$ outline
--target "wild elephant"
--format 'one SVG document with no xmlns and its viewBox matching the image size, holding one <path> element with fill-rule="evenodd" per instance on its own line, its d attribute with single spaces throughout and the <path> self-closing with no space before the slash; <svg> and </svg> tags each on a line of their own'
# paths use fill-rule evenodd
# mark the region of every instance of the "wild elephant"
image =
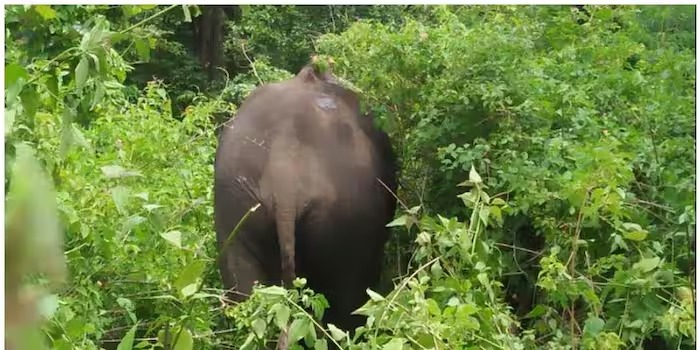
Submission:
<svg viewBox="0 0 700 350">
<path fill-rule="evenodd" d="M 224 287 L 234 291 L 229 297 L 240 302 L 250 293 L 255 281 L 268 285 L 284 283 L 287 287 L 296 276 L 305 277 L 310 287 L 326 296 L 330 305 L 323 320 L 350 331 L 363 324 L 364 318 L 350 314 L 367 300 L 366 288 L 375 286 L 379 279 L 385 243 L 389 234 L 386 224 L 392 219 L 396 207 L 397 165 L 388 136 L 374 125 L 370 116 L 361 114 L 358 97 L 354 92 L 341 86 L 331 74 L 321 74 L 308 65 L 290 80 L 259 86 L 241 105 L 236 115 L 222 128 L 215 159 L 214 208 L 218 247 L 222 251 L 219 267 Z M 250 214 L 224 249 L 224 243 L 244 215 L 259 202 L 260 207 Z"/>
</svg>

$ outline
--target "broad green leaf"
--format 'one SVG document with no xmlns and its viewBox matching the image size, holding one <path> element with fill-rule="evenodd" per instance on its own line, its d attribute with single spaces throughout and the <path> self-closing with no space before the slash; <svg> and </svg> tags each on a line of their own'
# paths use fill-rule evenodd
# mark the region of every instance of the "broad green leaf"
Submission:
<svg viewBox="0 0 700 350">
<path fill-rule="evenodd" d="M 256 349 L 255 339 L 255 335 L 253 334 L 249 334 L 248 336 L 242 345 L 241 344 L 240 350 L 251 350 Z"/>
<path fill-rule="evenodd" d="M 12 63 L 5 66 L 5 89 L 7 89 L 14 84 L 21 78 L 25 80 L 25 81 L 29 79 L 25 68 L 17 64 Z"/>
<path fill-rule="evenodd" d="M 171 244 L 180 249 L 182 248 L 181 241 L 181 235 L 182 235 L 180 231 L 168 231 L 170 232 L 165 232 L 160 234 L 162 238 L 163 238 Z"/>
<path fill-rule="evenodd" d="M 287 305 L 282 303 L 279 303 L 274 305 L 275 311 L 275 323 L 278 328 L 283 329 L 288 323 L 291 311 Z"/>
<path fill-rule="evenodd" d="M 640 329 L 644 326 L 644 322 L 641 320 L 635 320 L 630 323 L 626 324 L 626 328 L 635 328 Z"/>
<path fill-rule="evenodd" d="M 459 195 L 458 196 L 463 202 L 467 207 L 471 207 L 476 203 L 477 197 L 471 192 L 466 192 Z"/>
<path fill-rule="evenodd" d="M 282 296 L 286 295 L 287 291 L 283 287 L 277 286 L 270 286 L 268 287 L 260 288 L 256 289 L 256 293 L 259 293 L 267 295 Z"/>
<path fill-rule="evenodd" d="M 331 336 L 335 341 L 339 341 L 347 337 L 347 333 L 337 327 L 331 323 L 328 323 L 327 325 L 329 332 Z"/>
<path fill-rule="evenodd" d="M 506 203 L 503 199 L 499 198 L 493 198 L 493 199 L 490 204 L 496 206 L 494 205 L 502 206 L 506 204 Z"/>
<path fill-rule="evenodd" d="M 91 32 L 86 32 L 88 33 L 83 34 L 79 48 L 84 52 L 89 52 L 91 37 Z"/>
<path fill-rule="evenodd" d="M 118 297 L 117 300 L 117 304 L 121 307 L 127 310 L 133 310 L 134 308 L 134 306 L 133 301 L 132 301 L 129 299 L 121 297 Z"/>
<path fill-rule="evenodd" d="M 478 184 L 482 183 L 482 180 L 480 176 L 476 171 L 473 165 L 472 164 L 469 174 L 469 181 L 474 184 Z"/>
<path fill-rule="evenodd" d="M 623 223 L 622 226 L 626 231 L 623 235 L 624 238 L 633 241 L 639 242 L 645 240 L 648 234 L 649 233 L 639 225 L 635 223 Z"/>
<path fill-rule="evenodd" d="M 76 86 L 78 89 L 82 89 L 87 81 L 89 69 L 89 62 L 88 58 L 84 54 L 81 58 L 78 64 L 75 69 L 75 76 Z"/>
<path fill-rule="evenodd" d="M 430 271 L 433 276 L 438 277 L 442 276 L 443 272 L 443 269 L 439 261 L 437 261 L 431 265 Z"/>
<path fill-rule="evenodd" d="M 626 193 L 624 189 L 618 187 L 616 188 L 615 189 L 616 193 L 620 196 L 620 198 L 624 200 L 626 197 Z"/>
<path fill-rule="evenodd" d="M 23 89 L 26 84 L 25 78 L 20 77 L 15 83 L 6 88 L 5 100 L 6 102 L 6 107 L 12 106 L 18 102 L 18 96 L 22 93 Z"/>
<path fill-rule="evenodd" d="M 402 338 L 393 338 L 381 348 L 383 349 L 381 350 L 401 350 L 406 342 L 406 339 Z"/>
<path fill-rule="evenodd" d="M 111 196 L 116 207 L 118 211 L 121 215 L 127 215 L 126 206 L 128 201 L 129 195 L 129 189 L 124 186 L 116 186 L 110 190 Z"/>
<path fill-rule="evenodd" d="M 194 283 L 192 284 L 187 285 L 179 290 L 179 291 L 184 298 L 188 298 L 196 293 L 198 289 L 198 285 Z"/>
<path fill-rule="evenodd" d="M 478 214 L 481 221 L 485 226 L 487 226 L 489 222 L 490 207 L 486 206 L 482 206 L 480 209 Z"/>
<path fill-rule="evenodd" d="M 462 326 L 466 329 L 472 331 L 478 331 L 481 327 L 479 320 L 472 316 L 467 316 L 462 322 Z"/>
<path fill-rule="evenodd" d="M 85 332 L 85 320 L 78 317 L 73 318 L 64 325 L 65 332 L 68 337 L 73 338 L 78 338 L 84 336 Z"/>
<path fill-rule="evenodd" d="M 24 111 L 24 117 L 30 120 L 33 120 L 35 116 L 40 103 L 41 99 L 39 94 L 33 86 L 29 85 L 24 88 L 20 94 L 22 104 Z"/>
<path fill-rule="evenodd" d="M 392 227 L 401 226 L 405 226 L 407 222 L 407 215 L 403 215 L 395 219 L 386 225 L 386 227 Z"/>
<path fill-rule="evenodd" d="M 173 285 L 185 298 L 191 295 L 196 291 L 197 283 L 200 278 L 206 267 L 206 263 L 201 260 L 195 260 L 184 268 Z M 186 288 L 191 285 L 195 285 L 195 291 L 185 291 Z"/>
<path fill-rule="evenodd" d="M 427 299 L 426 300 L 426 307 L 430 315 L 438 317 L 441 316 L 442 312 L 439 305 L 438 304 L 434 299 L 430 298 L 429 298 Z"/>
<path fill-rule="evenodd" d="M 489 282 L 488 278 L 486 273 L 480 273 L 476 276 L 479 281 L 487 290 L 490 300 L 493 301 L 495 300 L 495 296 L 490 283 Z"/>
<path fill-rule="evenodd" d="M 328 350 L 328 344 L 326 340 L 327 339 L 318 339 L 314 345 L 314 350 Z"/>
<path fill-rule="evenodd" d="M 406 211 L 410 214 L 413 215 L 417 215 L 418 211 L 421 209 L 421 205 L 418 205 L 413 207 Z"/>
<path fill-rule="evenodd" d="M 641 226 L 635 223 L 623 223 L 622 225 L 626 230 L 631 231 L 641 231 L 643 230 Z"/>
<path fill-rule="evenodd" d="M 302 339 L 308 332 L 312 330 L 311 324 L 308 318 L 298 318 L 293 320 L 291 325 L 289 329 L 289 339 L 290 343 L 294 343 Z"/>
<path fill-rule="evenodd" d="M 627 244 L 624 240 L 622 236 L 617 234 L 613 234 L 613 243 L 610 251 L 611 253 L 617 249 L 618 247 L 626 251 L 629 251 Z"/>
<path fill-rule="evenodd" d="M 376 302 L 383 301 L 385 298 L 381 295 L 375 292 L 368 288 L 367 290 L 366 288 L 366 292 L 372 300 Z"/>
<path fill-rule="evenodd" d="M 630 240 L 638 242 L 645 240 L 649 234 L 645 231 L 632 231 L 630 232 L 625 232 L 624 234 L 624 238 Z"/>
<path fill-rule="evenodd" d="M 142 61 L 148 62 L 150 59 L 150 48 L 149 43 L 145 40 L 140 38 L 136 38 L 138 39 L 135 39 L 135 47 L 137 52 Z"/>
<path fill-rule="evenodd" d="M 456 311 L 455 315 L 459 317 L 463 317 L 470 316 L 474 314 L 479 310 L 478 307 L 473 304 L 469 303 L 465 304 L 462 304 L 458 305 Z"/>
<path fill-rule="evenodd" d="M 45 20 L 56 18 L 57 12 L 53 9 L 52 9 L 50 5 L 36 5 L 32 7 L 34 8 L 34 10 Z"/>
<path fill-rule="evenodd" d="M 54 75 L 52 74 L 47 80 L 47 88 L 53 98 L 58 99 L 59 97 L 59 85 L 58 78 Z"/>
<path fill-rule="evenodd" d="M 99 58 L 96 54 L 92 53 L 87 53 L 87 55 L 93 62 L 95 69 L 99 74 L 101 70 L 101 63 Z"/>
<path fill-rule="evenodd" d="M 651 271 L 657 268 L 660 262 L 661 261 L 659 257 L 655 257 L 651 258 L 645 258 L 634 264 L 633 265 L 633 269 L 638 270 L 639 270 L 644 273 L 650 272 Z"/>
<path fill-rule="evenodd" d="M 117 348 L 117 350 L 131 350 L 133 346 L 133 344 L 135 337 L 135 333 L 137 329 L 138 325 L 139 324 L 135 324 L 126 334 L 122 339 Z"/>
<path fill-rule="evenodd" d="M 193 350 L 193 338 L 191 333 L 188 328 L 184 328 L 180 333 L 174 345 L 173 350 Z"/>
<path fill-rule="evenodd" d="M 489 208 L 490 216 L 492 216 L 499 225 L 503 223 L 502 211 L 501 210 L 498 206 L 490 206 Z"/>
<path fill-rule="evenodd" d="M 543 305 L 539 304 L 534 308 L 524 317 L 528 319 L 533 318 L 537 318 L 542 315 L 546 314 L 548 308 Z"/>
<path fill-rule="evenodd" d="M 120 90 L 125 88 L 126 87 L 117 81 L 111 80 L 108 81 L 104 81 L 103 83 L 106 89 L 109 90 Z"/>
<path fill-rule="evenodd" d="M 599 334 L 602 330 L 603 329 L 605 324 L 604 320 L 601 319 L 597 317 L 594 316 L 589 318 L 585 321 L 584 328 L 584 333 L 588 334 L 591 336 L 595 336 Z"/>
<path fill-rule="evenodd" d="M 265 321 L 263 319 L 257 318 L 252 323 L 252 328 L 254 333 L 259 339 L 263 339 L 264 338 L 267 325 Z"/>
</svg>

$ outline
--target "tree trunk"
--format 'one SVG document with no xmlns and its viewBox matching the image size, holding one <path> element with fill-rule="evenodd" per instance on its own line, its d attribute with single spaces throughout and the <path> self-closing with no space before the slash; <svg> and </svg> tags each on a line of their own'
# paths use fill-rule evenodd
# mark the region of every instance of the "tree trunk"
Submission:
<svg viewBox="0 0 700 350">
<path fill-rule="evenodd" d="M 207 70 L 210 80 L 216 79 L 220 72 L 217 68 L 222 66 L 224 62 L 223 57 L 223 41 L 224 37 L 225 21 L 231 14 L 235 14 L 234 6 L 210 5 L 200 5 L 201 15 L 194 20 L 195 44 L 197 52 L 197 56 L 201 65 Z"/>
</svg>

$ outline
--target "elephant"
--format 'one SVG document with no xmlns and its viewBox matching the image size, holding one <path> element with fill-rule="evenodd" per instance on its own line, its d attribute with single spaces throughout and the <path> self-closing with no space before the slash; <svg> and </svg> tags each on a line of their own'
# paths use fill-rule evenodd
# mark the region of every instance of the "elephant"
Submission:
<svg viewBox="0 0 700 350">
<path fill-rule="evenodd" d="M 215 157 L 214 176 L 214 213 L 217 242 L 220 252 L 219 269 L 224 287 L 232 301 L 244 301 L 256 283 L 290 286 L 295 277 L 305 277 L 309 287 L 325 296 L 330 305 L 322 321 L 352 332 L 364 323 L 365 317 L 351 314 L 368 300 L 366 289 L 377 285 L 380 277 L 385 244 L 389 236 L 387 225 L 393 218 L 397 206 L 398 166 L 388 135 L 375 126 L 371 114 L 361 112 L 359 98 L 355 92 L 342 86 L 330 71 L 322 73 L 307 64 L 296 76 L 284 81 L 259 85 L 243 102 L 235 115 L 225 123 L 220 135 Z M 232 237 L 232 232 L 246 213 L 250 214 Z M 249 211 L 258 204 L 257 210 Z"/>
</svg>

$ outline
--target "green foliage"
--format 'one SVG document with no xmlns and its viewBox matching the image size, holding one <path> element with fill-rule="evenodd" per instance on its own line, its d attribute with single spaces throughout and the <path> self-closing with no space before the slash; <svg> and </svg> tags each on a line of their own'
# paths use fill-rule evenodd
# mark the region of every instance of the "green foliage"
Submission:
<svg viewBox="0 0 700 350">
<path fill-rule="evenodd" d="M 435 22 L 408 21 L 398 32 L 380 23 L 357 23 L 340 35 L 328 34 L 320 40 L 321 51 L 334 57 L 338 71 L 359 86 L 368 96 L 396 142 L 404 165 L 407 195 L 431 209 L 466 216 L 452 204 L 453 186 L 473 166 L 487 177 L 483 180 L 494 192 L 506 194 L 510 217 L 525 215 L 544 240 L 544 255 L 538 275 L 538 307 L 545 312 L 528 325 L 550 346 L 570 344 L 572 336 L 591 346 L 603 341 L 610 347 L 637 344 L 659 330 L 677 343 L 694 344 L 693 332 L 682 334 L 663 322 L 668 312 L 678 310 L 678 302 L 672 302 L 674 289 L 695 286 L 688 277 L 694 221 L 679 219 L 695 202 L 695 168 L 684 160 L 694 157 L 694 47 L 689 45 L 682 25 L 675 22 L 673 32 L 649 33 L 658 16 L 629 7 L 591 7 L 588 21 L 579 25 L 567 7 L 488 7 L 455 10 L 434 6 Z M 587 315 L 605 320 L 605 335 L 595 339 L 580 331 Z M 500 232 L 492 233 L 509 244 L 518 243 Z M 656 48 L 647 47 L 643 41 L 655 40 Z M 656 38 L 671 37 L 664 44 Z M 521 271 L 517 263 L 508 269 Z"/>
<path fill-rule="evenodd" d="M 210 122 L 212 110 L 221 104 L 217 100 L 191 107 L 183 122 L 172 119 L 166 91 L 154 82 L 132 106 L 126 102 L 122 83 L 130 67 L 111 45 L 121 41 L 138 40 L 130 36 L 136 25 L 117 32 L 110 31 L 110 22 L 98 13 L 92 13 L 88 27 L 78 36 L 59 44 L 68 47 L 51 59 L 37 59 L 27 64 L 19 64 L 22 58 L 34 54 L 20 49 L 21 36 L 11 36 L 8 45 L 17 61 L 7 64 L 6 95 L 6 131 L 6 166 L 31 164 L 31 147 L 42 164 L 52 174 L 56 187 L 55 199 L 32 199 L 57 204 L 58 217 L 48 212 L 29 212 L 32 222 L 49 225 L 53 216 L 65 229 L 66 253 L 70 276 L 69 286 L 59 293 L 60 302 L 48 300 L 41 305 L 50 309 L 51 322 L 44 331 L 53 349 L 96 348 L 99 338 L 121 336 L 121 326 L 136 324 L 141 318 L 150 320 L 148 327 L 156 331 L 172 325 L 180 327 L 182 334 L 209 327 L 209 319 L 194 318 L 195 312 L 206 316 L 208 295 L 199 286 L 193 294 L 191 285 L 200 286 L 211 253 L 207 211 L 199 209 L 209 202 L 214 138 Z M 17 241 L 18 274 L 32 273 L 19 262 L 29 258 L 26 247 L 43 252 L 46 264 L 62 265 L 44 246 L 61 247 L 54 240 L 55 231 L 46 231 L 46 240 L 37 240 L 32 237 L 37 228 L 26 224 L 28 242 Z M 7 208 L 22 211 L 28 180 L 41 181 L 34 169 L 25 166 L 6 179 L 12 189 Z M 72 7 L 53 7 L 39 10 L 49 20 L 74 15 Z M 161 144 L 153 143 L 155 139 L 179 146 L 190 157 L 181 157 L 179 153 L 163 154 Z M 168 248 L 173 243 L 160 236 L 172 237 L 174 232 L 181 232 L 178 247 Z M 33 7 L 25 7 L 12 15 L 32 16 Z M 17 220 L 8 222 L 14 231 L 26 215 L 13 215 Z M 126 339 L 119 348 L 132 346 Z M 53 196 L 37 190 L 36 196 Z M 140 266 L 152 266 L 154 270 L 143 270 Z M 40 210 L 45 206 L 34 204 L 33 208 Z M 134 338 L 134 328 L 126 337 Z M 144 301 L 155 308 L 144 308 Z"/>
<path fill-rule="evenodd" d="M 341 33 L 356 21 L 364 20 L 376 21 L 394 26 L 402 24 L 407 18 L 424 16 L 427 11 L 425 6 L 388 6 L 384 5 L 368 6 L 325 5 L 294 6 L 242 5 L 242 15 L 240 21 L 229 21 L 224 47 L 227 58 L 239 64 L 247 65 L 244 59 L 247 51 L 250 58 L 266 57 L 272 65 L 296 73 L 303 67 L 318 50 L 316 41 L 325 33 Z"/>
<path fill-rule="evenodd" d="M 77 151 L 70 153 L 59 176 L 64 179 L 62 189 L 58 194 L 60 215 L 69 229 L 67 233 L 68 258 L 73 284 L 72 291 L 64 295 L 50 334 L 55 337 L 56 344 L 90 344 L 101 338 L 113 339 L 121 333 L 109 330 L 148 319 L 146 334 L 139 330 L 142 337 L 164 329 L 181 327 L 187 333 L 209 333 L 210 320 L 202 317 L 208 310 L 207 300 L 219 298 L 209 290 L 201 289 L 202 280 L 213 264 L 212 231 L 209 224 L 213 154 L 215 138 L 209 119 L 215 104 L 207 103 L 189 108 L 181 123 L 170 116 L 170 105 L 161 86 L 153 82 L 135 104 L 101 117 L 83 134 L 91 146 L 90 151 Z M 161 145 L 170 145 L 174 152 L 162 153 Z M 69 326 L 76 332 L 54 332 Z M 71 193 L 73 188 L 80 188 L 81 192 Z M 59 145 L 46 145 L 54 149 Z"/>
<path fill-rule="evenodd" d="M 5 118 L 6 224 L 8 310 L 24 310 L 8 321 L 10 340 L 37 339 L 37 320 L 46 320 L 41 331 L 51 348 L 204 349 L 232 346 L 252 349 L 283 337 L 323 350 L 336 343 L 347 349 L 531 349 L 634 349 L 658 335 L 675 349 L 695 346 L 695 165 L 688 160 L 695 156 L 695 7 L 686 6 L 588 6 L 588 14 L 563 6 L 242 6 L 242 18 L 227 22 L 226 58 L 247 69 L 212 84 L 183 39 L 198 9 L 185 5 L 6 6 Z M 396 277 L 387 293 L 367 290 L 370 300 L 357 311 L 369 319 L 353 336 L 331 325 L 319 325 L 328 302 L 298 279 L 294 289 L 259 285 L 248 301 L 228 307 L 222 303 L 212 224 L 212 177 L 217 128 L 258 85 L 290 78 L 315 54 L 334 59 L 334 73 L 363 94 L 382 128 L 388 131 L 402 163 L 402 213 L 389 226 L 394 228 L 385 276 Z M 21 344 L 21 348 L 39 349 L 42 344 Z"/>
<path fill-rule="evenodd" d="M 260 348 L 271 342 L 278 342 L 280 334 L 288 339 L 289 345 L 301 341 L 316 349 L 327 349 L 329 341 L 326 337 L 317 336 L 316 328 L 321 328 L 319 321 L 328 305 L 325 297 L 305 288 L 306 282 L 304 278 L 293 281 L 296 289 L 288 290 L 278 286 L 255 286 L 249 301 L 231 307 L 226 310 L 227 316 L 237 321 L 234 327 L 243 337 L 235 340 L 230 344 L 240 344 L 240 349 L 255 349 Z M 324 334 L 330 338 L 330 333 Z"/>
</svg>

